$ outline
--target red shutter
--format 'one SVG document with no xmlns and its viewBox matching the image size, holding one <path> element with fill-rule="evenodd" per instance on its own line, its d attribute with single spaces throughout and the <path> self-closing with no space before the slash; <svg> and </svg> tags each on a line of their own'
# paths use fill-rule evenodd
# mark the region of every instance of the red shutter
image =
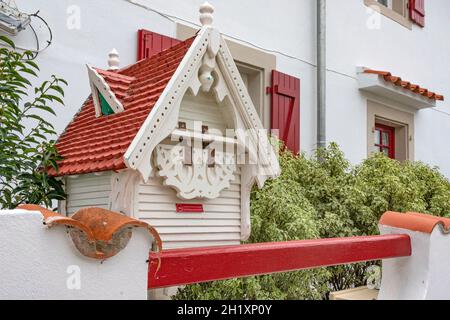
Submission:
<svg viewBox="0 0 450 320">
<path fill-rule="evenodd" d="M 279 138 L 285 143 L 287 148 L 296 154 L 300 152 L 300 80 L 292 76 L 273 70 L 272 75 L 272 87 L 268 89 L 272 96 L 271 121 L 271 130 L 279 130 Z"/>
<path fill-rule="evenodd" d="M 425 0 L 409 0 L 409 6 L 410 16 L 411 20 L 420 26 L 423 27 L 425 26 Z"/>
<path fill-rule="evenodd" d="M 152 56 L 173 46 L 181 42 L 176 39 L 159 34 L 146 30 L 142 29 L 138 31 L 138 61 Z"/>
</svg>

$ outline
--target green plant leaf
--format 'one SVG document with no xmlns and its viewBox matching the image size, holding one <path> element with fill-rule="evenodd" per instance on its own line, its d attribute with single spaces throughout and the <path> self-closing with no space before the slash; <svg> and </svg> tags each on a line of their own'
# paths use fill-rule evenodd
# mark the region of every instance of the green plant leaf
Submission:
<svg viewBox="0 0 450 320">
<path fill-rule="evenodd" d="M 15 49 L 15 45 L 13 41 L 8 38 L 8 37 L 0 35 L 0 41 L 4 42 L 10 46 L 14 49 Z"/>
</svg>

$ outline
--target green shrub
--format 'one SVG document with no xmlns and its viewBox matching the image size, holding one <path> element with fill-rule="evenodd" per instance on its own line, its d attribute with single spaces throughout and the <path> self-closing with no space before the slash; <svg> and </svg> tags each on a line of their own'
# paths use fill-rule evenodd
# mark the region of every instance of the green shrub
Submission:
<svg viewBox="0 0 450 320">
<path fill-rule="evenodd" d="M 378 233 L 378 221 L 383 213 L 390 210 L 402 212 L 417 211 L 442 216 L 450 216 L 450 183 L 438 170 L 421 163 L 400 162 L 389 159 L 381 154 L 376 155 L 353 167 L 346 159 L 336 144 L 331 144 L 327 149 L 319 150 L 316 157 L 309 158 L 304 155 L 296 156 L 286 151 L 279 156 L 283 174 L 277 179 L 268 181 L 262 190 L 253 190 L 251 199 L 252 231 L 250 243 L 271 242 L 295 240 L 373 235 Z M 188 286 L 178 292 L 174 299 L 327 299 L 329 292 L 347 289 L 365 284 L 367 267 L 375 263 L 357 264 L 303 271 L 214 282 Z"/>
<path fill-rule="evenodd" d="M 57 161 L 60 160 L 52 139 L 56 134 L 54 127 L 48 120 L 47 116 L 56 115 L 53 109 L 55 104 L 63 104 L 64 91 L 62 85 L 68 85 L 65 80 L 52 76 L 50 81 L 46 81 L 34 88 L 30 80 L 38 77 L 39 67 L 33 60 L 33 54 L 28 51 L 21 53 L 17 52 L 13 42 L 4 36 L 0 36 L 0 208 L 12 209 L 23 203 L 41 204 L 49 208 L 54 200 L 64 199 L 65 195 L 61 181 L 49 176 L 42 168 L 52 167 L 58 170 Z"/>
</svg>

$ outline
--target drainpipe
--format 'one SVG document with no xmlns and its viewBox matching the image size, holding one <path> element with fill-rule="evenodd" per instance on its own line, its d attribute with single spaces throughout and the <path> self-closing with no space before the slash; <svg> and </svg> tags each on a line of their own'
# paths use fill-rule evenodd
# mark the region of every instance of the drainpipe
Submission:
<svg viewBox="0 0 450 320">
<path fill-rule="evenodd" d="M 326 0 L 317 0 L 317 148 L 326 147 Z"/>
</svg>

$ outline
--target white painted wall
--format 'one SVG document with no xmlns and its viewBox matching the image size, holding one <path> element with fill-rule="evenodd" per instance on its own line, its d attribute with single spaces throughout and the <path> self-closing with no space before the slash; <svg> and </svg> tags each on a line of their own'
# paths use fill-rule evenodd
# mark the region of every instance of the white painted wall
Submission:
<svg viewBox="0 0 450 320">
<path fill-rule="evenodd" d="M 416 26 L 410 30 L 381 15 L 381 28 L 373 31 L 366 26 L 369 16 L 363 0 L 327 0 L 327 57 L 328 61 L 327 118 L 328 141 L 335 141 L 339 143 L 350 160 L 356 164 L 367 156 L 366 126 L 366 98 L 357 88 L 356 67 L 361 65 L 390 71 L 408 80 L 445 95 L 448 101 L 438 103 L 437 109 L 418 111 L 416 115 L 415 158 L 440 167 L 445 174 L 450 177 L 449 145 L 446 138 L 450 133 L 450 61 L 448 57 L 450 50 L 448 13 L 450 9 L 450 2 L 446 0 L 426 1 L 426 27 L 422 29 Z M 75 2 L 66 0 L 27 1 L 15 0 L 21 9 L 30 12 L 40 9 L 42 14 L 48 21 L 54 30 L 54 44 L 37 58 L 45 75 L 57 74 L 69 80 L 70 84 L 66 97 L 67 107 L 59 109 L 56 124 L 60 133 L 90 93 L 84 63 L 100 67 L 106 67 L 107 53 L 115 46 L 121 55 L 122 65 L 133 63 L 136 58 L 136 31 L 143 28 L 170 36 L 175 36 L 175 23 L 154 12 L 135 5 L 126 0 L 79 0 Z M 225 35 L 235 37 L 267 50 L 275 50 L 278 70 L 299 77 L 301 81 L 301 149 L 310 153 L 316 146 L 316 85 L 315 32 L 316 0 L 289 0 L 265 1 L 263 6 L 259 0 L 210 0 L 216 9 L 215 24 Z M 180 18 L 176 21 L 198 23 L 198 9 L 203 0 L 133 0 L 143 5 Z M 69 30 L 66 24 L 68 17 L 73 17 L 66 11 L 73 3 L 80 8 L 81 30 Z M 18 43 L 30 47 L 35 44 L 28 29 L 19 36 Z M 40 28 L 39 33 L 45 38 L 44 28 Z"/>
<path fill-rule="evenodd" d="M 328 113 L 328 140 L 339 142 L 350 159 L 357 162 L 366 155 L 366 98 L 357 89 L 355 66 L 364 66 L 380 70 L 387 70 L 405 79 L 446 96 L 446 102 L 438 102 L 436 109 L 421 110 L 416 113 L 415 160 L 421 160 L 432 165 L 440 166 L 443 172 L 450 178 L 450 145 L 446 139 L 450 132 L 450 61 L 448 57 L 450 50 L 450 41 L 445 40 L 450 38 L 450 26 L 448 18 L 450 2 L 443 0 L 426 1 L 426 28 L 414 27 L 410 30 L 381 15 L 380 29 L 367 29 L 368 14 L 362 0 L 350 0 L 348 1 L 328 1 L 328 35 L 328 68 L 333 71 L 328 71 Z"/>
<path fill-rule="evenodd" d="M 448 250 L 450 243 L 450 239 L 449 235 L 442 231 L 441 225 L 437 225 L 431 233 L 417 232 L 405 229 L 381 225 L 379 226 L 381 234 L 404 234 L 409 236 L 411 240 L 412 255 L 408 257 L 383 260 L 382 277 L 382 282 L 379 296 L 379 300 L 450 300 L 450 277 L 448 272 L 450 257 L 450 251 Z"/>
<path fill-rule="evenodd" d="M 125 249 L 115 256 L 103 262 L 82 256 L 75 247 L 66 231 L 66 227 L 56 226 L 50 229 L 43 225 L 42 215 L 38 212 L 22 210 L 0 211 L 0 299 L 138 299 L 143 300 L 147 299 L 148 255 L 152 241 L 146 229 L 135 228 L 130 241 Z M 79 274 L 79 282 L 76 278 Z"/>
</svg>

